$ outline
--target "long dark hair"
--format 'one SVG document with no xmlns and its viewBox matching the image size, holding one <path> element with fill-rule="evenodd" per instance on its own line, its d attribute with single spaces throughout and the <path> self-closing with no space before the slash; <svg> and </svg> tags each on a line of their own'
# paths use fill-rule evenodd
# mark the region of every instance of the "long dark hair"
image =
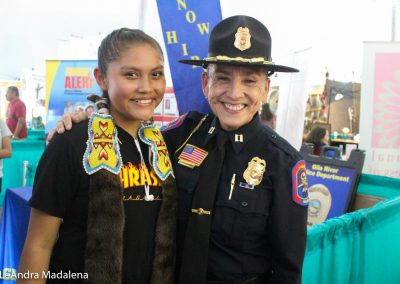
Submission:
<svg viewBox="0 0 400 284">
<path fill-rule="evenodd" d="M 327 129 L 321 126 L 317 126 L 313 128 L 307 136 L 305 140 L 305 142 L 309 143 L 313 143 L 315 145 L 321 145 L 322 143 L 322 139 L 325 137 Z"/>
<path fill-rule="evenodd" d="M 262 107 L 261 113 L 260 116 L 262 120 L 266 121 L 270 121 L 274 116 L 274 115 L 271 111 L 268 103 L 265 103 Z"/>
</svg>

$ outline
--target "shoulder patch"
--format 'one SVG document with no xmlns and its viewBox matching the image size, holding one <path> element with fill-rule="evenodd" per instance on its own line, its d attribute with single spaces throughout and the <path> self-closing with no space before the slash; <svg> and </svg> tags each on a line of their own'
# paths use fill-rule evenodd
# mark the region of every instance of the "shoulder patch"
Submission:
<svg viewBox="0 0 400 284">
<path fill-rule="evenodd" d="M 188 113 L 185 113 L 169 123 L 169 124 L 162 126 L 160 129 L 162 132 L 167 131 L 172 129 L 177 128 L 182 125 L 183 122 L 187 116 Z"/>
<path fill-rule="evenodd" d="M 299 160 L 292 169 L 292 200 L 296 203 L 302 206 L 307 206 L 309 201 L 308 198 L 308 185 L 306 173 L 306 168 L 305 161 L 303 160 Z"/>
</svg>

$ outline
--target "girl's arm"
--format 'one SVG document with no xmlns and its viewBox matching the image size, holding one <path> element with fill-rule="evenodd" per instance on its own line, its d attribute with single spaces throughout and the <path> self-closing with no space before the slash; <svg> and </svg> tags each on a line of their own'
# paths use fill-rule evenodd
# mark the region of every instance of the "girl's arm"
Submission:
<svg viewBox="0 0 400 284">
<path fill-rule="evenodd" d="M 48 271 L 51 254 L 58 234 L 58 232 L 61 222 L 60 218 L 52 216 L 42 211 L 32 208 L 30 218 L 28 230 L 24 248 L 20 259 L 19 270 L 18 272 L 24 273 L 29 271 L 31 276 L 33 272 L 38 274 L 40 278 Z M 17 284 L 38 283 L 45 283 L 47 279 L 18 279 Z"/>
</svg>

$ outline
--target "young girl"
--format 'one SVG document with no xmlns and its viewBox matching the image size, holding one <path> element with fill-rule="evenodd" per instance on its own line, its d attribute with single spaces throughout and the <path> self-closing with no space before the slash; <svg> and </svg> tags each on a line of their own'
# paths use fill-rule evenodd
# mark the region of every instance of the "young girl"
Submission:
<svg viewBox="0 0 400 284">
<path fill-rule="evenodd" d="M 19 272 L 30 272 L 31 278 L 38 275 L 43 283 L 66 283 L 79 283 L 85 281 L 91 283 L 173 283 L 175 243 L 176 193 L 169 157 L 160 131 L 146 121 L 151 119 L 155 108 L 162 100 L 165 88 L 164 63 L 162 51 L 158 43 L 142 31 L 124 28 L 114 31 L 103 40 L 98 51 L 98 68 L 93 72 L 105 99 L 98 103 L 105 105 L 109 102 L 110 115 L 95 113 L 90 119 L 77 125 L 73 130 L 54 137 L 46 149 L 38 166 L 30 205 L 32 209 L 26 242 L 21 258 Z M 20 279 L 18 283 L 28 283 L 31 279 Z"/>
</svg>

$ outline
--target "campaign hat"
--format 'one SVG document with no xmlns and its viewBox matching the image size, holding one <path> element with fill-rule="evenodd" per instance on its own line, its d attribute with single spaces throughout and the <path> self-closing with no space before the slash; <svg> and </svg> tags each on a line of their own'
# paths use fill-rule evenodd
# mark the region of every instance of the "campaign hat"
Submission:
<svg viewBox="0 0 400 284">
<path fill-rule="evenodd" d="M 276 64 L 272 61 L 271 52 L 271 37 L 269 32 L 265 25 L 256 19 L 249 16 L 241 15 L 235 15 L 227 18 L 218 23 L 211 32 L 209 40 L 208 56 L 202 60 L 186 59 L 180 60 L 181 63 L 199 66 L 206 68 L 208 64 L 223 64 L 249 66 L 256 66 L 266 68 L 270 74 L 276 72 L 297 72 L 300 70 L 290 67 Z"/>
</svg>

